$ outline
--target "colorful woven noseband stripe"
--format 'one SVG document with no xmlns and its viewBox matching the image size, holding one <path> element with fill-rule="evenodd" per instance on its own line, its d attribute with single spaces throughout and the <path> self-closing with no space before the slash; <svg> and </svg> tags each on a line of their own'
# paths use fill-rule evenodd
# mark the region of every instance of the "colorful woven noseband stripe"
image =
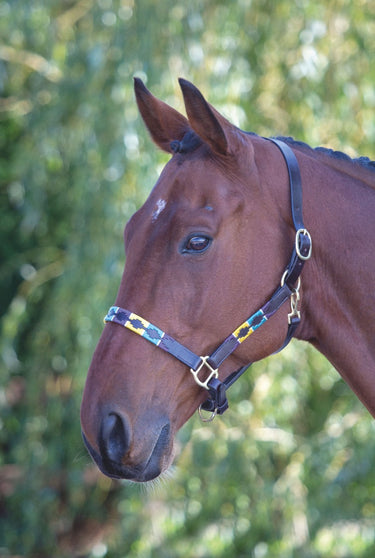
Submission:
<svg viewBox="0 0 375 558">
<path fill-rule="evenodd" d="M 119 307 L 115 306 L 110 308 L 108 313 L 104 320 L 107 321 L 113 321 L 120 324 L 145 338 L 157 346 L 160 344 L 165 334 L 164 332 L 141 317 L 135 314 L 122 309 Z"/>
<path fill-rule="evenodd" d="M 128 329 L 146 339 L 158 347 L 171 354 L 195 371 L 202 363 L 202 358 L 191 351 L 156 326 L 134 313 L 116 306 L 112 306 L 105 317 L 103 322 L 111 322 L 116 323 Z M 236 347 L 244 341 L 269 318 L 271 314 L 265 315 L 266 304 L 263 308 L 259 310 L 241 325 L 230 335 L 225 340 L 209 358 L 213 365 L 217 368 L 221 362 L 220 356 L 219 361 L 215 356 L 219 356 L 220 350 L 225 350 L 225 358 L 236 349 Z"/>
<path fill-rule="evenodd" d="M 196 355 L 160 329 L 141 317 L 129 311 L 116 306 L 112 306 L 105 317 L 103 322 L 114 322 L 138 334 L 158 347 L 171 354 L 190 367 L 196 369 L 202 360 Z"/>
</svg>

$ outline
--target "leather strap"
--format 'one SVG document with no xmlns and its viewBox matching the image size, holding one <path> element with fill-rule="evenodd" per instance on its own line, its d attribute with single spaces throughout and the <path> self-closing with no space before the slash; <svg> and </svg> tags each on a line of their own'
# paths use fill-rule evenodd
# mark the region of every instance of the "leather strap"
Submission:
<svg viewBox="0 0 375 558">
<path fill-rule="evenodd" d="M 190 368 L 196 370 L 201 363 L 201 358 L 156 326 L 139 316 L 125 309 L 116 306 L 112 306 L 105 317 L 103 322 L 112 322 L 127 328 L 144 338 L 173 356 Z"/>
<path fill-rule="evenodd" d="M 273 142 L 280 150 L 285 160 L 288 171 L 289 179 L 291 202 L 291 209 L 294 226 L 296 231 L 300 229 L 304 229 L 302 207 L 302 182 L 298 162 L 294 153 L 290 147 L 286 143 L 274 138 L 264 138 L 269 141 Z"/>
</svg>

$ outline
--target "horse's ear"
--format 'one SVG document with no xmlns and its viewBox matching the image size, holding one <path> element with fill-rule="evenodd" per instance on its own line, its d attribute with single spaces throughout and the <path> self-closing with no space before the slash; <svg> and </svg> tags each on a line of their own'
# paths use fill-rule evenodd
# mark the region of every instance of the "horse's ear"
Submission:
<svg viewBox="0 0 375 558">
<path fill-rule="evenodd" d="M 193 84 L 186 80 L 180 78 L 179 81 L 184 98 L 185 106 L 190 125 L 200 138 L 210 145 L 211 149 L 216 153 L 225 154 L 229 152 L 228 138 L 226 133 L 231 129 L 236 129 L 233 125 L 222 116 L 207 102 L 199 90 Z"/>
<path fill-rule="evenodd" d="M 165 103 L 154 97 L 139 78 L 134 78 L 134 87 L 137 104 L 145 124 L 154 142 L 163 150 L 172 153 L 172 150 L 170 145 L 173 140 L 177 140 L 181 141 L 185 134 L 190 128 L 188 121 L 184 116 Z"/>
</svg>

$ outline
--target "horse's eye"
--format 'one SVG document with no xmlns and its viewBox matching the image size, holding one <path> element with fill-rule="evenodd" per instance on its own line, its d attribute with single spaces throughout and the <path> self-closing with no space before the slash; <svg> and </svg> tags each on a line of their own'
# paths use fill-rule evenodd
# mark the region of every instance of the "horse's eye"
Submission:
<svg viewBox="0 0 375 558">
<path fill-rule="evenodd" d="M 183 247 L 182 252 L 185 253 L 202 253 L 208 248 L 211 243 L 211 238 L 203 235 L 197 235 L 189 237 Z"/>
</svg>

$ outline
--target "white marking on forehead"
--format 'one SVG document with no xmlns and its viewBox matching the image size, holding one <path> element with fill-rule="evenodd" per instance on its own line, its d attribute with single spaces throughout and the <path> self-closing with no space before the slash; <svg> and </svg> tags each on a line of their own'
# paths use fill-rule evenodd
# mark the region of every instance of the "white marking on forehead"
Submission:
<svg viewBox="0 0 375 558">
<path fill-rule="evenodd" d="M 156 204 L 156 207 L 152 214 L 152 221 L 155 222 L 158 218 L 162 211 L 165 209 L 166 205 L 166 201 L 162 199 L 159 199 Z"/>
</svg>

